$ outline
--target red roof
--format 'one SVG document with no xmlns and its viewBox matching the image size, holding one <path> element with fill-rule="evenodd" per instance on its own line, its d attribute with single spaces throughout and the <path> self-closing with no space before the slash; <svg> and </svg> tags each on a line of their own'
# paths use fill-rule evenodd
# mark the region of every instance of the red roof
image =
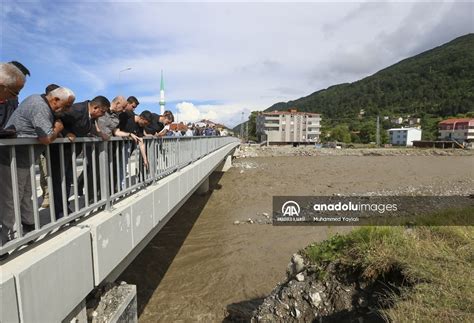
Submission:
<svg viewBox="0 0 474 323">
<path fill-rule="evenodd" d="M 179 123 L 172 123 L 171 125 L 170 123 L 170 128 L 168 128 L 172 131 L 186 131 L 188 128 L 185 124 L 181 123 L 177 124 Z"/>
<path fill-rule="evenodd" d="M 447 124 L 464 123 L 474 123 L 474 118 L 453 118 L 445 120 L 444 120 L 438 123 L 441 124 L 445 125 Z"/>
</svg>

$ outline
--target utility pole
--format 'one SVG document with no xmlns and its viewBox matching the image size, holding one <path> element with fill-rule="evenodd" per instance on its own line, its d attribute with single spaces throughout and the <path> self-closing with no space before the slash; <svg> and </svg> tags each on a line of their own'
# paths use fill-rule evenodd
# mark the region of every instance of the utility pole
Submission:
<svg viewBox="0 0 474 323">
<path fill-rule="evenodd" d="M 246 124 L 246 141 L 250 140 L 249 139 L 248 131 L 249 129 L 248 130 L 249 125 L 249 121 L 247 121 Z"/>
<path fill-rule="evenodd" d="M 379 116 L 377 116 L 376 129 L 376 143 L 377 147 L 380 147 L 380 120 Z"/>
<path fill-rule="evenodd" d="M 244 112 L 242 112 L 241 117 L 240 132 L 241 141 L 242 139 L 243 141 L 243 137 L 245 136 L 243 136 L 244 132 L 243 134 L 244 120 Z"/>
</svg>

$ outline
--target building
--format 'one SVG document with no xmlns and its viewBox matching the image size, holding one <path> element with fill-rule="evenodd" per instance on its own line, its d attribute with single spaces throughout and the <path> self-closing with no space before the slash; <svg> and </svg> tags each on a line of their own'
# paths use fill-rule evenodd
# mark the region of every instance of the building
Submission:
<svg viewBox="0 0 474 323">
<path fill-rule="evenodd" d="M 403 146 L 413 146 L 413 141 L 421 140 L 422 130 L 418 128 L 393 128 L 388 130 L 389 140 L 390 144 L 394 145 Z"/>
<path fill-rule="evenodd" d="M 188 127 L 182 122 L 178 123 L 173 123 L 169 125 L 169 130 L 172 131 L 184 131 L 184 133 L 187 129 L 188 131 Z"/>
<path fill-rule="evenodd" d="M 268 144 L 283 144 L 306 143 L 310 143 L 319 142 L 321 116 L 315 113 L 299 112 L 295 108 L 284 111 L 262 112 L 257 116 L 256 125 L 256 130 L 257 134 L 261 139 L 261 141 L 267 141 Z"/>
<path fill-rule="evenodd" d="M 421 118 L 415 117 L 410 117 L 412 118 L 408 118 L 408 123 L 410 126 L 419 125 L 421 122 Z"/>
<path fill-rule="evenodd" d="M 439 140 L 454 140 L 458 141 L 462 143 L 467 142 L 474 142 L 474 118 L 453 118 L 451 119 L 443 120 L 438 124 L 439 136 Z"/>
<path fill-rule="evenodd" d="M 403 118 L 401 117 L 394 117 L 390 119 L 390 122 L 393 124 L 401 125 L 403 122 Z"/>
</svg>

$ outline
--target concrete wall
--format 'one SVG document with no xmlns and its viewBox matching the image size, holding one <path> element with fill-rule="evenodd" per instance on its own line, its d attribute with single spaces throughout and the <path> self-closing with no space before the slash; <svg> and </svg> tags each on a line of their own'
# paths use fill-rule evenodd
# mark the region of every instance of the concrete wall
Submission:
<svg viewBox="0 0 474 323">
<path fill-rule="evenodd" d="M 1 301 L 0 314 L 0 322 L 19 322 L 18 308 L 17 295 L 14 276 L 11 273 L 5 274 L 2 269 L 0 272 L 0 297 Z"/>
<path fill-rule="evenodd" d="M 3 265 L 1 269 L 0 286 L 2 292 L 0 301 L 1 307 L 1 322 L 59 322 L 75 307 L 79 304 L 94 287 L 93 280 L 92 254 L 90 232 L 86 227 L 73 227 L 10 261 Z M 12 276 L 14 281 L 15 292 L 12 286 Z M 13 312 L 17 307 L 17 313 Z"/>
<path fill-rule="evenodd" d="M 118 275 L 133 259 L 207 177 L 239 143 L 232 143 L 167 177 L 114 205 L 112 210 L 102 212 L 58 234 L 9 260 L 0 270 L 0 323 L 16 322 L 59 322 L 82 301 L 93 288 L 105 280 Z"/>
</svg>

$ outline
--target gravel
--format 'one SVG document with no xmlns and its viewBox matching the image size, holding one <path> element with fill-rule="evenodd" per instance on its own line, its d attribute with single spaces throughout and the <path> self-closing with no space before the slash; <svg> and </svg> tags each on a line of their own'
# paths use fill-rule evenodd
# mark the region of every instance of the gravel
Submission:
<svg viewBox="0 0 474 323">
<path fill-rule="evenodd" d="M 398 156 L 402 155 L 407 156 L 474 156 L 474 150 L 450 149 L 432 149 L 410 148 L 365 148 L 343 149 L 339 149 L 323 148 L 317 149 L 312 146 L 302 146 L 298 147 L 286 146 L 271 146 L 255 147 L 243 146 L 235 152 L 236 158 L 261 157 L 290 156 Z M 236 162 L 234 166 L 248 169 L 260 167 L 251 162 Z"/>
</svg>

